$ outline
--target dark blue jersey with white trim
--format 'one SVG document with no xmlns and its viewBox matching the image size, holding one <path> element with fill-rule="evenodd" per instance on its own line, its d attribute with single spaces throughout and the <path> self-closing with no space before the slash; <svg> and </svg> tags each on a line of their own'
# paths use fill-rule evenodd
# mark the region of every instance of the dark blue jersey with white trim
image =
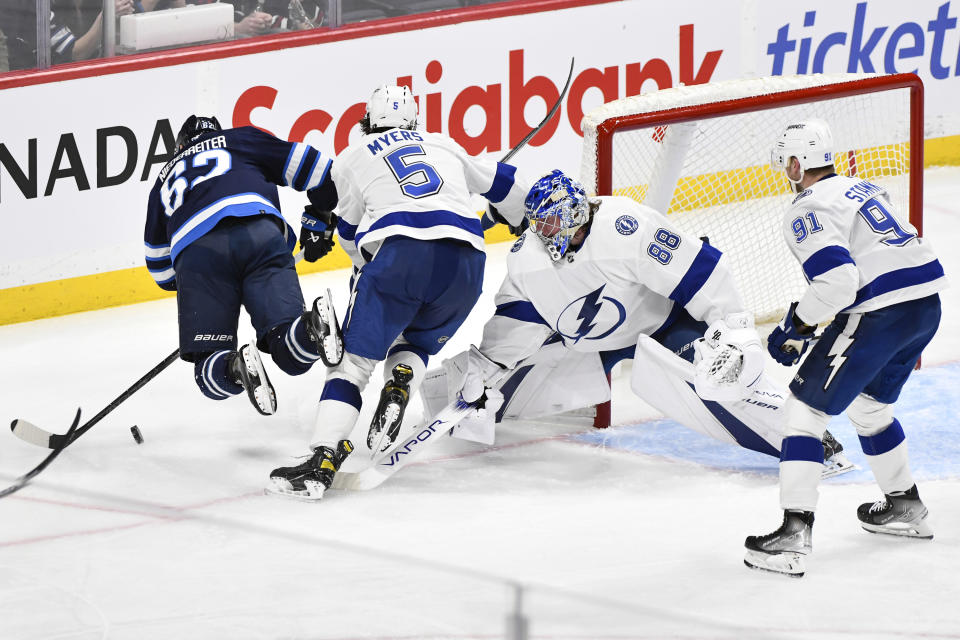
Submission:
<svg viewBox="0 0 960 640">
<path fill-rule="evenodd" d="M 158 285 L 167 290 L 175 290 L 175 260 L 180 251 L 213 228 L 222 218 L 272 214 L 282 221 L 277 186 L 289 186 L 299 191 L 314 190 L 328 182 L 331 161 L 310 145 L 283 141 L 252 126 L 204 133 L 176 155 L 163 167 L 149 196 L 144 240 L 147 267 Z M 288 227 L 287 238 L 291 251 L 296 243 L 296 234 Z"/>
</svg>

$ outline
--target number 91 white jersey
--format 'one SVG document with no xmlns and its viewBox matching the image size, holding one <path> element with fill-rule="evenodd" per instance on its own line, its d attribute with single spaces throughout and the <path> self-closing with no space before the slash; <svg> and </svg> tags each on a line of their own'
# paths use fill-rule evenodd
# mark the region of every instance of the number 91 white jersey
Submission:
<svg viewBox="0 0 960 640">
<path fill-rule="evenodd" d="M 369 260 L 385 237 L 400 235 L 426 240 L 449 238 L 463 240 L 484 251 L 483 234 L 479 218 L 470 202 L 470 193 L 481 194 L 493 203 L 502 203 L 502 213 L 511 223 L 520 224 L 528 184 L 515 181 L 515 167 L 470 156 L 461 146 L 443 134 L 394 128 L 384 132 L 368 134 L 353 143 L 336 158 L 331 174 L 338 191 L 341 222 L 338 229 L 343 240 L 353 242 Z"/>
<path fill-rule="evenodd" d="M 948 286 L 943 270 L 928 240 L 918 237 L 917 230 L 892 206 L 885 188 L 860 179 L 830 174 L 796 196 L 784 218 L 784 237 L 801 266 L 810 286 L 801 299 L 796 311 L 797 316 L 807 324 L 821 323 L 841 312 L 867 312 L 901 302 L 929 296 Z"/>
</svg>

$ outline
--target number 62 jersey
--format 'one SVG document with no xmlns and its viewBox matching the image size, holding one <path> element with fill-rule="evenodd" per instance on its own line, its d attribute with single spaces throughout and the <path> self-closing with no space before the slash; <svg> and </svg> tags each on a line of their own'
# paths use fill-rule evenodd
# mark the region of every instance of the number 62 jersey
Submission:
<svg viewBox="0 0 960 640">
<path fill-rule="evenodd" d="M 253 126 L 206 132 L 177 154 L 162 168 L 149 196 L 144 238 L 147 267 L 159 287 L 170 290 L 176 289 L 174 263 L 180 251 L 215 227 L 223 218 L 262 215 L 276 216 L 286 230 L 286 237 L 291 251 L 296 243 L 296 235 L 281 216 L 277 186 L 289 186 L 299 191 L 313 190 L 326 196 L 331 161 L 308 144 L 286 142 Z"/>
<path fill-rule="evenodd" d="M 917 230 L 894 209 L 884 188 L 858 178 L 829 174 L 797 195 L 783 220 L 783 231 L 787 244 L 801 265 L 809 286 L 797 305 L 796 314 L 806 324 L 817 324 L 829 320 L 841 312 L 858 313 L 871 311 L 901 302 L 927 297 L 947 287 L 947 282 L 943 269 L 928 241 L 918 236 Z"/>
</svg>

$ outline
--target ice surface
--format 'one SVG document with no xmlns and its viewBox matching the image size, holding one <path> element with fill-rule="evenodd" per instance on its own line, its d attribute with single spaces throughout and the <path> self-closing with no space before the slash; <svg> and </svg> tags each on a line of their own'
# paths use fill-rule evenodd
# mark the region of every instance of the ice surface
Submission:
<svg viewBox="0 0 960 640">
<path fill-rule="evenodd" d="M 191 366 L 177 362 L 73 445 L 26 489 L 0 502 L 0 639 L 358 639 L 504 639 L 520 612 L 532 639 L 721 638 L 960 638 L 957 569 L 960 563 L 960 441 L 957 436 L 960 380 L 960 288 L 944 293 L 944 320 L 919 372 L 908 383 L 898 410 L 911 444 L 912 460 L 936 535 L 934 542 L 887 538 L 863 532 L 855 517 L 856 505 L 881 497 L 867 470 L 822 483 L 814 550 L 802 581 L 749 571 L 742 564 L 744 536 L 771 531 L 780 521 L 775 460 L 696 435 L 671 423 L 615 385 L 614 428 L 601 433 L 576 420 L 506 424 L 493 448 L 446 440 L 419 463 L 370 493 L 331 492 L 319 505 L 263 496 L 268 471 L 304 453 L 323 376 L 320 369 L 288 379 L 267 361 L 279 397 L 278 414 L 261 418 L 242 396 L 219 404 L 202 397 L 193 383 Z M 163 301 L 0 327 L 0 418 L 23 418 L 62 433 L 80 405 L 87 420 L 176 347 L 176 303 Z M 925 236 L 933 240 L 949 276 L 960 272 L 960 168 L 927 171 Z M 503 271 L 504 245 L 492 247 L 484 298 L 441 356 L 452 355 L 477 339 Z M 0 479 L 6 484 L 38 463 L 46 453 L 9 435 L 0 435 Z M 304 277 L 304 294 L 310 299 L 330 287 L 342 308 L 347 285 L 344 272 Z M 840 417 L 831 427 L 857 464 L 864 464 L 850 423 Z M 138 424 L 146 441 L 137 446 L 128 429 Z M 373 398 L 379 387 L 379 371 L 364 397 Z M 416 402 L 408 409 L 408 421 L 422 413 Z"/>
</svg>

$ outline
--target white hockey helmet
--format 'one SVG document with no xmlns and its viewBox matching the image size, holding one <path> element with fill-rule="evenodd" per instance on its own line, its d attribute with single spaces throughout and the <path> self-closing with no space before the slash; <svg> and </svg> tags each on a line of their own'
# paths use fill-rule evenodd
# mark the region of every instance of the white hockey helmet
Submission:
<svg viewBox="0 0 960 640">
<path fill-rule="evenodd" d="M 370 129 L 387 128 L 396 127 L 406 129 L 415 129 L 417 125 L 417 119 L 418 111 L 416 102 L 409 88 L 405 86 L 381 85 L 373 93 L 367 104 L 366 120 Z"/>
<path fill-rule="evenodd" d="M 788 167 L 791 156 L 797 158 L 801 168 L 804 172 L 809 169 L 833 165 L 834 161 L 834 143 L 832 133 L 828 124 L 820 119 L 810 119 L 788 125 L 784 131 L 775 143 L 771 151 L 771 166 L 776 170 L 784 170 Z"/>
</svg>

